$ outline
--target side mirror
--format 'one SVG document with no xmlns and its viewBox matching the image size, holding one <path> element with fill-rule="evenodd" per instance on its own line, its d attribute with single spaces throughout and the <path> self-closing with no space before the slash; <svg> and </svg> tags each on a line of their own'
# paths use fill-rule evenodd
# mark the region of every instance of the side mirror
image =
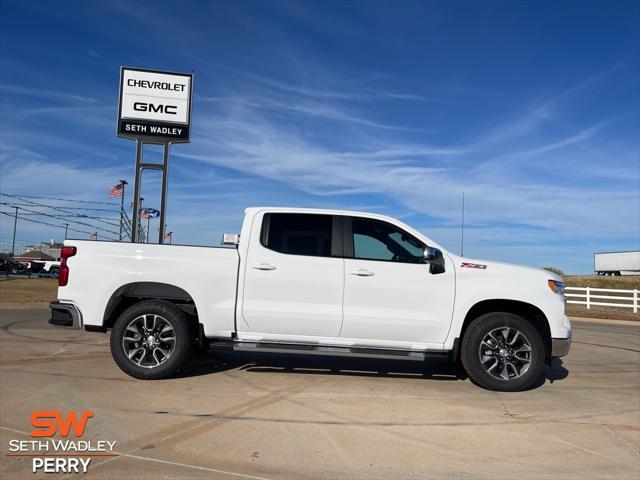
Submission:
<svg viewBox="0 0 640 480">
<path fill-rule="evenodd" d="M 430 273 L 435 274 L 445 273 L 445 260 L 443 256 L 442 251 L 434 247 L 426 246 L 423 252 L 423 256 L 424 262 L 430 264 Z"/>
</svg>

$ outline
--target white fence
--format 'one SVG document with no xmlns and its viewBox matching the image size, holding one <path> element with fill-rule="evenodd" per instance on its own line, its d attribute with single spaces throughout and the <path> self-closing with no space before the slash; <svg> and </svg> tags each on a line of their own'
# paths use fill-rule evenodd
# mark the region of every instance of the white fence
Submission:
<svg viewBox="0 0 640 480">
<path fill-rule="evenodd" d="M 594 306 L 603 306 L 627 308 L 632 308 L 634 313 L 638 313 L 639 303 L 639 290 L 607 289 L 587 287 L 565 287 L 565 295 L 569 304 L 577 304 L 586 305 L 587 310 Z M 612 300 L 617 303 L 607 302 L 602 300 Z M 579 293 L 571 293 L 573 292 L 581 292 Z"/>
</svg>

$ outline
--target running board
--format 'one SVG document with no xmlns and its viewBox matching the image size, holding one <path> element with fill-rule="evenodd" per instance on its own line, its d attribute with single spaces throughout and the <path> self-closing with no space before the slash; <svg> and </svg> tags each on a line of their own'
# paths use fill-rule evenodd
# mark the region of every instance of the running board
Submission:
<svg viewBox="0 0 640 480">
<path fill-rule="evenodd" d="M 233 343 L 233 350 L 243 352 L 258 352 L 323 355 L 328 356 L 342 356 L 375 358 L 386 359 L 409 360 L 423 361 L 429 355 L 447 355 L 449 352 L 439 351 L 417 351 L 393 350 L 373 348 L 351 347 L 300 344 L 291 344 L 260 342 L 237 341 Z"/>
</svg>

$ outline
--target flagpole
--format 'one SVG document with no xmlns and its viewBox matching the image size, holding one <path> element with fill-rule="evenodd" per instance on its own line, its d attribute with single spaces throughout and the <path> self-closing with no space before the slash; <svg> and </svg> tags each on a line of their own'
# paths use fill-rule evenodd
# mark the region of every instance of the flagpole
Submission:
<svg viewBox="0 0 640 480">
<path fill-rule="evenodd" d="M 122 241 L 122 234 L 124 218 L 124 206 L 125 190 L 125 186 L 129 183 L 125 180 L 123 179 L 119 179 L 120 183 L 122 186 L 121 204 L 120 215 L 119 241 Z"/>
<path fill-rule="evenodd" d="M 143 201 L 144 199 L 143 197 L 139 197 L 139 210 L 133 214 L 137 215 L 139 220 L 141 220 L 142 206 Z M 142 240 L 140 233 L 141 232 L 136 232 L 136 238 L 135 242 Z M 138 225 L 142 222 L 138 221 Z"/>
</svg>

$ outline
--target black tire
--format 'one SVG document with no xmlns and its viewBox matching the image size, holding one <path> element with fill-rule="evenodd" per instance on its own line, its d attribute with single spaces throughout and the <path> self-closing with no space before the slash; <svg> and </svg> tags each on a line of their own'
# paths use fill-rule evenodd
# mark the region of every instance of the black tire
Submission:
<svg viewBox="0 0 640 480">
<path fill-rule="evenodd" d="M 58 268 L 52 268 L 49 273 L 50 273 L 53 278 L 58 278 L 59 270 Z"/>
<path fill-rule="evenodd" d="M 121 370 L 135 378 L 145 380 L 163 379 L 171 377 L 186 366 L 190 360 L 194 350 L 196 337 L 192 323 L 182 311 L 174 305 L 168 302 L 155 300 L 146 300 L 135 304 L 124 311 L 116 321 L 111 332 L 110 341 L 111 352 L 114 360 Z M 156 362 L 155 351 L 151 352 L 149 348 L 125 339 L 125 334 L 132 335 L 126 331 L 128 326 L 142 317 L 146 329 L 147 315 L 164 320 L 171 325 L 174 339 L 173 348 L 169 356 L 156 366 L 142 366 L 134 359 L 151 358 Z M 135 349 L 146 349 L 147 351 L 130 359 L 125 350 L 125 343 L 129 349 L 129 353 Z M 146 341 L 143 333 L 140 337 L 140 342 Z M 158 341 L 157 345 L 163 345 Z"/>
<path fill-rule="evenodd" d="M 16 267 L 12 267 L 10 270 L 10 273 L 15 274 L 19 273 L 18 272 L 18 269 Z"/>
<path fill-rule="evenodd" d="M 465 370 L 473 382 L 488 390 L 509 392 L 526 390 L 534 386 L 539 379 L 545 364 L 545 347 L 542 337 L 536 328 L 529 322 L 523 318 L 514 314 L 503 312 L 495 312 L 485 314 L 473 320 L 466 330 L 462 340 L 460 356 Z M 521 351 L 511 354 L 512 349 L 504 339 L 503 332 L 509 332 L 507 338 L 512 339 L 516 337 L 515 331 L 521 333 L 515 341 Z M 491 339 L 491 335 L 495 336 L 499 341 L 493 350 L 482 340 Z M 481 345 L 487 346 L 482 351 L 492 353 L 488 355 L 482 354 L 482 358 L 487 359 L 485 364 L 481 360 Z M 495 364 L 492 374 L 488 371 Z M 522 347 L 525 342 L 529 349 Z M 506 373 L 508 379 L 501 378 Z M 523 362 L 519 360 L 520 356 L 524 358 Z M 518 366 L 521 367 L 519 376 Z"/>
</svg>

